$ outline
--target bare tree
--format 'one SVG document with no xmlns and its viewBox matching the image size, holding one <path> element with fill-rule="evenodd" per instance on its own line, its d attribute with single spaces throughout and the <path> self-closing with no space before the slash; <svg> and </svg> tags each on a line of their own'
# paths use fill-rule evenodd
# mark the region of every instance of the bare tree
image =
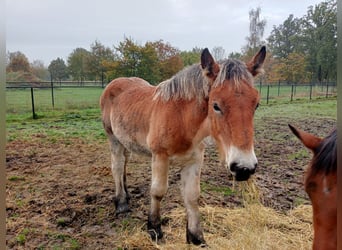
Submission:
<svg viewBox="0 0 342 250">
<path fill-rule="evenodd" d="M 217 61 L 225 59 L 226 55 L 225 49 L 223 47 L 219 46 L 215 46 L 212 50 L 212 54 Z"/>
<path fill-rule="evenodd" d="M 266 19 L 261 19 L 260 15 L 261 13 L 261 8 L 257 7 L 255 10 L 253 9 L 249 11 L 249 18 L 250 22 L 249 31 L 249 36 L 245 39 L 247 40 L 247 44 L 245 48 L 243 49 L 245 54 L 252 54 L 252 55 L 256 53 L 260 46 L 264 44 L 264 42 L 262 39 L 264 34 L 264 30 L 266 25 Z"/>
</svg>

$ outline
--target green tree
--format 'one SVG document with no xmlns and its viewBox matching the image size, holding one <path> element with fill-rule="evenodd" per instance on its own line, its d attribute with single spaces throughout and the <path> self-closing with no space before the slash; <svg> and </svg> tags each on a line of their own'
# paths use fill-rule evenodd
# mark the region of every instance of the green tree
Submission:
<svg viewBox="0 0 342 250">
<path fill-rule="evenodd" d="M 298 52 L 300 48 L 300 42 L 299 44 L 301 33 L 301 19 L 295 18 L 292 13 L 283 23 L 278 26 L 274 26 L 272 31 L 270 35 L 267 40 L 268 42 L 268 47 L 274 56 L 278 58 L 286 58 L 289 54 L 297 51 Z"/>
<path fill-rule="evenodd" d="M 51 61 L 48 67 L 48 69 L 50 73 L 50 77 L 54 80 L 61 82 L 63 80 L 67 79 L 68 75 L 68 72 L 67 67 L 63 59 L 62 59 L 58 57 L 57 59 Z"/>
<path fill-rule="evenodd" d="M 91 44 L 89 57 L 88 55 L 86 58 L 86 70 L 89 80 L 98 80 L 103 78 L 106 70 L 105 64 L 106 66 L 109 63 L 114 61 L 114 54 L 113 50 L 108 47 L 106 47 L 98 41 L 97 40 L 92 44 Z"/>
<path fill-rule="evenodd" d="M 152 84 L 156 84 L 170 77 L 180 70 L 183 66 L 181 58 L 179 54 L 179 50 L 166 43 L 161 40 L 153 42 L 146 42 L 144 46 L 138 44 L 130 38 L 125 38 L 115 49 L 115 61 L 107 64 L 111 69 L 109 74 L 111 78 L 126 76 L 126 77 L 133 76 L 141 77 Z"/>
<path fill-rule="evenodd" d="M 238 52 L 231 52 L 228 56 L 228 58 L 233 59 L 237 59 L 241 60 L 242 56 L 242 54 Z"/>
<path fill-rule="evenodd" d="M 152 84 L 156 84 L 159 82 L 161 73 L 159 68 L 159 64 L 158 55 L 156 50 L 152 43 L 146 43 L 145 46 L 140 46 L 137 54 L 139 59 L 136 68 L 136 76 L 140 77 L 144 79 Z"/>
<path fill-rule="evenodd" d="M 160 78 L 160 73 L 158 70 L 158 57 L 157 52 L 154 47 L 152 43 L 146 43 L 145 46 L 138 45 L 132 38 L 125 38 L 124 41 L 120 42 L 116 50 L 115 56 L 116 58 L 116 63 L 112 63 L 113 69 L 112 67 L 111 77 L 122 77 L 120 76 L 130 77 L 134 76 L 143 78 L 145 80 L 151 83 L 157 83 Z"/>
<path fill-rule="evenodd" d="M 115 73 L 116 77 L 123 76 L 129 77 L 130 76 L 137 76 L 137 71 L 140 60 L 141 55 L 140 54 L 140 46 L 136 44 L 132 38 L 125 38 L 124 41 L 120 42 L 118 46 L 116 47 L 115 48 L 116 52 L 115 54 L 118 61 L 118 64 L 115 70 Z"/>
<path fill-rule="evenodd" d="M 30 64 L 26 56 L 22 52 L 18 51 L 17 52 L 13 52 L 8 54 L 8 64 L 6 68 L 6 71 L 9 72 L 16 72 L 21 71 L 26 72 L 30 72 Z"/>
<path fill-rule="evenodd" d="M 277 79 L 286 81 L 289 83 L 297 83 L 306 82 L 308 79 L 308 73 L 306 70 L 306 60 L 305 55 L 300 53 L 292 52 L 287 57 L 281 58 L 278 59 L 278 63 L 274 69 L 276 72 L 279 78 Z"/>
<path fill-rule="evenodd" d="M 336 0 L 329 0 L 319 4 L 314 7 L 310 6 L 307 13 L 303 18 L 303 51 L 307 56 L 307 61 L 308 69 L 312 76 L 312 80 L 317 80 L 320 82 L 324 80 L 336 80 L 337 44 L 337 4 Z"/>
<path fill-rule="evenodd" d="M 30 64 L 30 68 L 33 75 L 34 75 L 40 79 L 45 80 L 49 80 L 49 73 L 48 69 L 44 66 L 44 63 L 40 60 L 35 60 Z"/>
<path fill-rule="evenodd" d="M 70 75 L 71 75 L 73 79 L 79 81 L 81 84 L 86 79 L 88 75 L 86 69 L 86 63 L 88 59 L 86 59 L 90 56 L 90 52 L 83 48 L 77 48 L 73 50 L 73 51 L 69 56 L 67 62 L 68 60 L 68 71 Z"/>
<path fill-rule="evenodd" d="M 180 56 L 183 62 L 183 65 L 186 66 L 192 65 L 200 62 L 200 57 L 203 50 L 204 49 L 196 47 L 189 51 L 184 51 L 180 52 Z"/>
<path fill-rule="evenodd" d="M 168 43 L 166 43 L 161 40 L 158 41 L 145 43 L 145 47 L 150 45 L 153 47 L 157 54 L 159 78 L 156 82 L 159 82 L 166 79 L 170 78 L 184 67 L 182 59 L 180 55 L 180 51 L 176 48 L 172 46 Z"/>
<path fill-rule="evenodd" d="M 306 15 L 301 18 L 295 18 L 292 14 L 285 20 L 283 24 L 273 28 L 271 34 L 268 38 L 268 46 L 275 58 L 280 60 L 274 60 L 282 65 L 273 67 L 279 69 L 292 68 L 292 65 L 285 65 L 286 63 L 293 64 L 297 64 L 288 57 L 297 55 L 297 59 L 301 61 L 304 55 L 305 62 L 299 66 L 306 65 L 305 79 L 312 81 L 325 81 L 336 80 L 337 42 L 337 5 L 336 0 L 327 0 L 317 5 L 309 7 Z M 299 77 L 286 77 L 286 79 L 291 79 L 292 82 Z M 306 77 L 309 73 L 310 77 Z"/>
</svg>

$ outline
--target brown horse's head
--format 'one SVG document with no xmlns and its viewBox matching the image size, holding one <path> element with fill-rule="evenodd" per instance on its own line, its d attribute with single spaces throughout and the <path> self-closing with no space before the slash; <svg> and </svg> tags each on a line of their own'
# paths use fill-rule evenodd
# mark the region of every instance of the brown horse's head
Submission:
<svg viewBox="0 0 342 250">
<path fill-rule="evenodd" d="M 211 86 L 209 94 L 209 114 L 208 114 L 211 130 L 211 136 L 216 140 L 221 156 L 234 176 L 236 180 L 241 181 L 246 180 L 255 172 L 257 165 L 257 159 L 254 152 L 254 127 L 253 122 L 254 114 L 259 102 L 259 94 L 253 85 L 253 78 L 260 72 L 261 72 L 266 53 L 265 47 L 262 47 L 260 51 L 246 64 L 238 60 L 228 59 L 219 64 L 220 70 Z M 204 68 L 207 64 L 202 55 L 202 68 Z"/>
<path fill-rule="evenodd" d="M 320 138 L 289 125 L 289 126 L 292 131 L 300 140 L 305 146 L 313 152 L 313 157 L 305 175 L 304 185 L 306 193 L 307 192 L 312 203 L 313 209 L 314 238 L 313 249 L 323 249 L 325 250 L 336 249 L 337 239 L 337 195 L 337 180 L 336 176 L 337 168 L 337 130 L 335 129 L 330 135 L 323 139 Z"/>
</svg>

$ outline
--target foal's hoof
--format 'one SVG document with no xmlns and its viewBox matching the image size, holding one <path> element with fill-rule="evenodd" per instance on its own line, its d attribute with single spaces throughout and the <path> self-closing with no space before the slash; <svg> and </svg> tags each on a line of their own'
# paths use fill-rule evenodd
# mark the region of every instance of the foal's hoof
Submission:
<svg viewBox="0 0 342 250">
<path fill-rule="evenodd" d="M 127 204 L 124 205 L 115 207 L 117 208 L 116 209 L 115 214 L 117 215 L 125 213 L 131 212 L 131 208 L 130 210 Z"/>
<path fill-rule="evenodd" d="M 159 240 L 163 238 L 163 233 L 161 227 L 161 223 L 157 223 L 155 224 L 150 221 L 150 219 L 148 219 L 148 223 L 147 226 L 148 232 L 150 235 L 152 240 Z"/>
<path fill-rule="evenodd" d="M 117 215 L 119 214 L 131 212 L 131 210 L 130 210 L 127 202 L 120 203 L 118 200 L 116 200 L 114 201 L 116 210 L 115 213 Z"/>
<path fill-rule="evenodd" d="M 204 248 L 205 247 L 207 247 L 207 245 L 202 234 L 198 235 L 196 235 L 192 233 L 187 229 L 186 232 L 186 239 L 188 244 L 193 243 L 191 244 L 198 245 Z"/>
</svg>

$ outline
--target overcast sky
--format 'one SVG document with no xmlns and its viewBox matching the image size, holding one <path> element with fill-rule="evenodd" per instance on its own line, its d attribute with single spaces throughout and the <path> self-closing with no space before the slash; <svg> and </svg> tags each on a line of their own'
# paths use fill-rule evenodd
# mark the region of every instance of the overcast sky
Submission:
<svg viewBox="0 0 342 250">
<path fill-rule="evenodd" d="M 92 43 L 97 40 L 106 46 L 113 48 L 126 37 L 130 37 L 142 45 L 147 41 L 162 40 L 181 50 L 190 50 L 195 47 L 211 49 L 216 46 L 222 46 L 227 53 L 241 51 L 241 47 L 246 44 L 246 38 L 249 33 L 249 11 L 261 6 L 261 17 L 267 20 L 264 38 L 268 37 L 274 25 L 282 24 L 291 13 L 296 17 L 301 17 L 306 14 L 309 6 L 318 4 L 324 0 L 206 0 L 107 0 L 6 0 L 6 50 L 11 52 L 21 51 L 28 57 L 30 62 L 34 60 L 42 60 L 46 66 L 53 60 L 60 57 L 66 61 L 68 56 L 75 48 L 80 47 L 89 50 Z"/>
</svg>

